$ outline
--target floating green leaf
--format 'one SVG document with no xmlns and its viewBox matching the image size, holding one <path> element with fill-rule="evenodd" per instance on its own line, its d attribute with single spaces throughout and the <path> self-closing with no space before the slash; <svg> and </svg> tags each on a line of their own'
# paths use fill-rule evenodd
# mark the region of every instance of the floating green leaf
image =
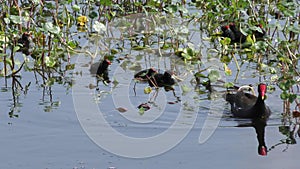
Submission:
<svg viewBox="0 0 300 169">
<path fill-rule="evenodd" d="M 94 11 L 92 11 L 89 15 L 90 18 L 93 19 L 97 17 L 99 15 Z"/>
<path fill-rule="evenodd" d="M 191 87 L 190 89 L 187 85 L 182 85 L 181 88 L 183 94 L 186 93 L 190 92 L 191 91 Z"/>
<path fill-rule="evenodd" d="M 141 107 L 140 109 L 139 107 L 139 113 L 140 115 L 144 115 L 145 111 L 145 108 Z"/>
<path fill-rule="evenodd" d="M 211 70 L 208 75 L 209 80 L 212 82 L 216 82 L 219 78 L 220 76 L 219 71 L 215 70 Z"/>
<path fill-rule="evenodd" d="M 222 39 L 221 38 L 220 43 L 224 46 L 229 45 L 231 43 L 231 39 L 227 37 Z"/>
<path fill-rule="evenodd" d="M 57 26 L 53 25 L 53 23 L 52 22 L 48 22 L 44 25 L 44 29 L 47 31 L 48 31 L 53 34 L 57 34 L 56 35 L 60 33 L 60 28 Z"/>
<path fill-rule="evenodd" d="M 75 12 L 79 12 L 80 10 L 80 6 L 79 6 L 75 4 L 71 6 L 73 7 L 72 8 Z"/>
</svg>

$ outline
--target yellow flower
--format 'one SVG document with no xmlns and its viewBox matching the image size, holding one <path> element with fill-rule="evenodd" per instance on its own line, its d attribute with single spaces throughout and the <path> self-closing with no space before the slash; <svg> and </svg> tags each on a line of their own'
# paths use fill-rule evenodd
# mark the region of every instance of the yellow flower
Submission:
<svg viewBox="0 0 300 169">
<path fill-rule="evenodd" d="M 152 90 L 151 87 L 145 87 L 144 90 L 145 95 L 146 94 L 150 94 Z"/>
<path fill-rule="evenodd" d="M 225 74 L 229 76 L 232 75 L 232 72 L 230 68 L 224 63 L 224 66 Z"/>
<path fill-rule="evenodd" d="M 86 22 L 88 22 L 88 18 L 85 16 L 80 16 L 77 18 L 78 26 L 85 26 Z"/>
</svg>

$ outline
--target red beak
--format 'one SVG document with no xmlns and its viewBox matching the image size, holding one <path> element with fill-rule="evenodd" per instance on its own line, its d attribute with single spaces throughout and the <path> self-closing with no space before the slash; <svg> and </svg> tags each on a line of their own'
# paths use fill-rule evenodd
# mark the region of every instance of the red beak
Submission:
<svg viewBox="0 0 300 169">
<path fill-rule="evenodd" d="M 265 92 L 261 92 L 262 100 L 264 100 L 265 94 Z"/>
<path fill-rule="evenodd" d="M 111 63 L 107 58 L 106 61 L 110 66 L 111 64 Z"/>
</svg>

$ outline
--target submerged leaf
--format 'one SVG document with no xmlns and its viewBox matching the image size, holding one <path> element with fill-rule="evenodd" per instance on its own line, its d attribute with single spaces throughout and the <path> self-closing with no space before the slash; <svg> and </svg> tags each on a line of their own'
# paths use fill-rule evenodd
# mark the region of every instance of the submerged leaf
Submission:
<svg viewBox="0 0 300 169">
<path fill-rule="evenodd" d="M 226 82 L 224 85 L 225 88 L 229 88 L 234 87 L 234 83 L 230 82 Z"/>
<path fill-rule="evenodd" d="M 207 76 L 199 72 L 197 72 L 193 75 L 196 77 L 201 78 L 207 78 Z"/>
<path fill-rule="evenodd" d="M 118 107 L 117 110 L 122 113 L 126 112 L 127 110 L 127 109 L 122 107 Z"/>
<path fill-rule="evenodd" d="M 191 87 L 190 89 L 187 85 L 182 85 L 181 88 L 183 93 L 186 93 L 191 91 Z"/>
<path fill-rule="evenodd" d="M 139 46 L 135 46 L 131 48 L 133 49 L 131 50 L 138 50 L 136 51 L 147 49 L 149 47 Z"/>
<path fill-rule="evenodd" d="M 113 82 L 112 82 L 115 88 L 119 83 L 119 82 L 114 78 Z"/>
<path fill-rule="evenodd" d="M 93 89 L 97 87 L 96 85 L 90 83 L 88 87 L 89 89 Z"/>
<path fill-rule="evenodd" d="M 212 82 L 216 82 L 220 76 L 219 71 L 215 70 L 211 70 L 208 75 L 209 80 Z"/>
</svg>

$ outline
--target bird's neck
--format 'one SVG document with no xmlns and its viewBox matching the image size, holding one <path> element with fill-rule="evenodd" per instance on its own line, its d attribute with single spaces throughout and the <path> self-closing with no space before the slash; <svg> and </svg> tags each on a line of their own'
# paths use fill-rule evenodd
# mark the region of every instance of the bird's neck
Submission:
<svg viewBox="0 0 300 169">
<path fill-rule="evenodd" d="M 259 93 L 259 95 L 254 106 L 253 106 L 255 109 L 256 115 L 257 113 L 257 118 L 266 119 L 265 114 L 266 116 L 266 107 L 263 99 L 262 98 L 262 97 Z"/>
<path fill-rule="evenodd" d="M 257 107 L 264 107 L 265 106 L 264 99 L 263 101 L 262 97 L 260 93 L 259 96 L 257 98 L 255 105 Z"/>
</svg>

